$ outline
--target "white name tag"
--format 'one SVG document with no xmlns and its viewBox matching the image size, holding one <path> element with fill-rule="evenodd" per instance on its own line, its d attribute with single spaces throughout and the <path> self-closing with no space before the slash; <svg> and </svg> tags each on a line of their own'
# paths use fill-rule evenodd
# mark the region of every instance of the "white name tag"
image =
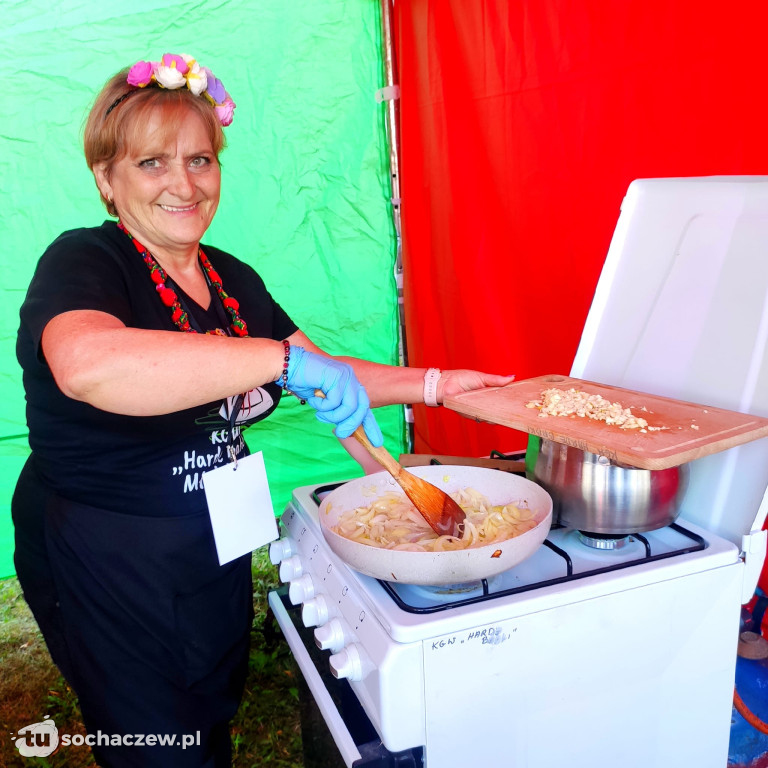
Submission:
<svg viewBox="0 0 768 768">
<path fill-rule="evenodd" d="M 262 452 L 258 452 L 237 460 L 236 464 L 231 462 L 204 473 L 203 482 L 220 566 L 278 538 L 278 531 L 273 509 Z"/>
</svg>

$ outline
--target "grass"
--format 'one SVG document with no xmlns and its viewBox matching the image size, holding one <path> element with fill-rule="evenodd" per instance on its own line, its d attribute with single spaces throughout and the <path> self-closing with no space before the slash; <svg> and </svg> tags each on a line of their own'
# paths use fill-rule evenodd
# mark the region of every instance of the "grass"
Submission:
<svg viewBox="0 0 768 768">
<path fill-rule="evenodd" d="M 24 758 L 15 749 L 13 735 L 23 726 L 42 721 L 46 715 L 53 719 L 60 733 L 85 735 L 75 695 L 53 665 L 36 623 L 24 600 L 18 581 L 12 578 L 0 581 L 0 765 L 9 768 L 29 768 L 33 766 L 80 768 L 96 765 L 88 747 L 70 745 L 45 758 Z M 269 561 L 266 546 L 254 552 L 253 567 L 255 619 L 253 624 L 249 671 L 244 698 L 232 727 L 233 763 L 234 768 L 249 768 L 268 765 L 272 768 L 299 768 L 303 765 L 297 689 L 299 670 L 273 618 L 267 612 L 267 592 L 278 585 L 276 569 Z"/>
</svg>

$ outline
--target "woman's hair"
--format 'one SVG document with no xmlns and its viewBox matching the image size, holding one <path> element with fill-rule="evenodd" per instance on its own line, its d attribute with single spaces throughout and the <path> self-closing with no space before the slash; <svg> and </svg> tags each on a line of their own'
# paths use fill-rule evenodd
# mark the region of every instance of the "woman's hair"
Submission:
<svg viewBox="0 0 768 768">
<path fill-rule="evenodd" d="M 91 172 L 97 163 L 105 163 L 107 175 L 111 172 L 112 165 L 130 152 L 137 150 L 144 126 L 153 110 L 162 110 L 163 118 L 160 129 L 160 138 L 170 140 L 177 132 L 192 110 L 199 115 L 207 129 L 213 150 L 217 158 L 226 144 L 221 124 L 212 104 L 203 96 L 196 96 L 186 88 L 167 89 L 152 85 L 141 88 L 134 88 L 127 83 L 128 67 L 112 77 L 97 96 L 86 121 L 84 132 L 84 146 L 86 162 Z M 114 204 L 99 194 L 110 215 L 118 216 Z"/>
</svg>

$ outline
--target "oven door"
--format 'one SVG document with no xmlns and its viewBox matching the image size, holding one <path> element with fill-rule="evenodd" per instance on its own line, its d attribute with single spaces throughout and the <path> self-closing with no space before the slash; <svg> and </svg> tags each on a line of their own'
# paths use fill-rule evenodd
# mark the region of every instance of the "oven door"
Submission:
<svg viewBox="0 0 768 768">
<path fill-rule="evenodd" d="M 386 749 L 347 681 L 336 679 L 330 672 L 327 654 L 319 650 L 315 644 L 313 631 L 303 626 L 300 609 L 290 604 L 286 587 L 268 593 L 269 605 L 303 675 L 299 690 L 304 762 L 304 768 L 361 768 L 365 766 L 381 768 L 421 768 L 424 762 L 422 747 L 395 753 Z"/>
</svg>

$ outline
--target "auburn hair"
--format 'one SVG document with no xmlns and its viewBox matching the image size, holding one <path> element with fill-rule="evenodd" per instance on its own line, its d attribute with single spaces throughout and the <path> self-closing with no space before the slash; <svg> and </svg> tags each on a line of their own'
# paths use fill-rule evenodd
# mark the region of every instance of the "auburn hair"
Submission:
<svg viewBox="0 0 768 768">
<path fill-rule="evenodd" d="M 110 78 L 97 96 L 86 120 L 83 139 L 86 163 L 92 172 L 96 164 L 104 163 L 108 177 L 114 163 L 130 153 L 140 151 L 140 141 L 144 134 L 143 128 L 153 110 L 161 110 L 163 118 L 158 132 L 160 140 L 170 140 L 188 118 L 190 110 L 199 115 L 206 127 L 216 159 L 226 145 L 222 127 L 211 103 L 203 96 L 196 96 L 186 88 L 167 89 L 152 85 L 141 88 L 133 88 L 127 84 L 128 67 Z M 114 204 L 99 193 L 109 215 L 118 216 Z"/>
</svg>

